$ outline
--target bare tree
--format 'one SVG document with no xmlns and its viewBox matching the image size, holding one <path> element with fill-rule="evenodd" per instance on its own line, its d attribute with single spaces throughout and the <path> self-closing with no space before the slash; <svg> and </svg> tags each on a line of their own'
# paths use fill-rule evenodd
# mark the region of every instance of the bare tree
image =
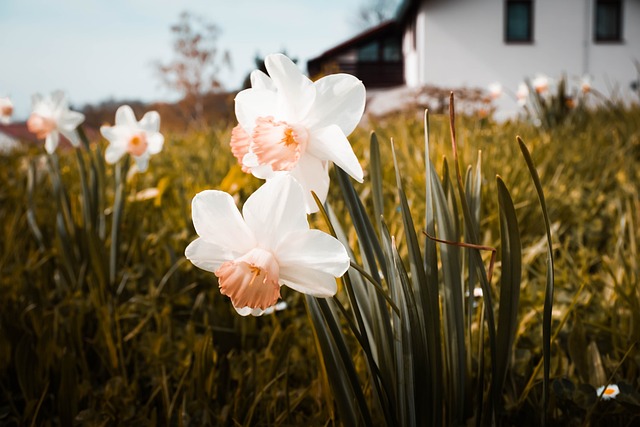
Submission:
<svg viewBox="0 0 640 427">
<path fill-rule="evenodd" d="M 179 93 L 183 96 L 181 103 L 191 118 L 200 123 L 203 116 L 203 100 L 206 95 L 224 90 L 219 77 L 222 67 L 231 67 L 231 61 L 229 51 L 221 51 L 217 44 L 220 32 L 218 27 L 204 18 L 186 11 L 181 13 L 178 23 L 172 26 L 174 59 L 166 64 L 157 61 L 155 65 L 162 82 L 166 87 Z"/>
<path fill-rule="evenodd" d="M 370 28 L 394 17 L 395 12 L 399 4 L 399 0 L 365 0 L 359 7 L 354 20 L 354 24 L 360 29 Z"/>
</svg>

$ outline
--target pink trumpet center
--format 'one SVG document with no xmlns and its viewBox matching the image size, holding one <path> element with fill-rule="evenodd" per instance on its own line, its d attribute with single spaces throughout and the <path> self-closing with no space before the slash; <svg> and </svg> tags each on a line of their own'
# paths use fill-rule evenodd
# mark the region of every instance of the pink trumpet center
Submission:
<svg viewBox="0 0 640 427">
<path fill-rule="evenodd" d="M 260 248 L 254 248 L 245 255 L 235 260 L 225 262 L 214 272 L 218 278 L 220 291 L 224 295 L 229 296 L 235 308 L 249 307 L 253 309 L 258 308 L 263 310 L 274 305 L 280 297 L 279 272 L 279 266 L 272 253 Z"/>
<path fill-rule="evenodd" d="M 0 116 L 11 116 L 13 113 L 13 106 L 8 104 L 6 105 L 1 105 L 0 108 Z"/>
<path fill-rule="evenodd" d="M 248 173 L 250 171 L 248 167 L 244 166 L 243 161 L 244 156 L 248 153 L 251 141 L 251 137 L 247 133 L 240 125 L 236 125 L 233 129 L 230 144 L 232 153 L 236 158 L 241 166 L 243 171 Z"/>
<path fill-rule="evenodd" d="M 145 132 L 137 132 L 131 136 L 128 142 L 127 146 L 127 150 L 131 155 L 138 156 L 142 155 L 147 149 L 148 144 Z"/>
<path fill-rule="evenodd" d="M 544 81 L 540 82 L 538 82 L 536 83 L 534 88 L 538 94 L 542 94 L 546 92 L 548 88 L 548 83 Z"/>
<path fill-rule="evenodd" d="M 52 131 L 56 129 L 56 122 L 51 118 L 47 117 L 34 113 L 32 113 L 27 121 L 27 127 L 30 132 L 35 134 L 38 139 L 42 139 L 47 137 Z"/>
<path fill-rule="evenodd" d="M 308 142 L 309 136 L 307 131 L 304 127 L 291 125 L 283 121 L 276 122 L 272 116 L 267 117 L 261 117 L 256 120 L 256 125 L 252 136 L 253 142 L 252 149 L 260 164 L 268 164 L 276 171 L 288 171 L 293 169 L 304 152 Z"/>
</svg>

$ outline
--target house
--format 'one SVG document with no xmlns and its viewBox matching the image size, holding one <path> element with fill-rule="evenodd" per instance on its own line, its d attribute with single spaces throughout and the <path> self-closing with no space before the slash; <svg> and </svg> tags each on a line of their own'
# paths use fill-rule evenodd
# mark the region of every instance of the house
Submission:
<svg viewBox="0 0 640 427">
<path fill-rule="evenodd" d="M 402 35 L 403 87 L 408 90 L 429 86 L 452 88 L 487 88 L 492 82 L 500 82 L 506 91 L 496 102 L 497 112 L 504 116 L 511 116 L 519 110 L 515 97 L 516 88 L 525 78 L 532 79 L 539 73 L 558 79 L 564 76 L 575 86 L 581 76 L 590 76 L 593 88 L 606 95 L 638 100 L 637 93 L 630 87 L 640 73 L 640 0 L 402 0 L 394 20 Z"/>
<path fill-rule="evenodd" d="M 384 88 L 404 85 L 405 70 L 403 66 L 402 47 L 402 29 L 396 21 L 392 20 L 381 24 L 362 33 L 330 49 L 319 56 L 308 61 L 307 70 L 312 79 L 325 75 L 335 73 L 347 73 L 357 76 L 364 83 L 367 88 Z"/>
</svg>

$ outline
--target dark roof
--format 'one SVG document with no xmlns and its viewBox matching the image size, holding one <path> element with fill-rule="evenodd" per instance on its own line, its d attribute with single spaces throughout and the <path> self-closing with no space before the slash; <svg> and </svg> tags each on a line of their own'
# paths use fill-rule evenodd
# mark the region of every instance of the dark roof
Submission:
<svg viewBox="0 0 640 427">
<path fill-rule="evenodd" d="M 421 0 L 402 0 L 396 11 L 395 18 L 396 22 L 402 23 L 416 10 Z"/>
<path fill-rule="evenodd" d="M 17 140 L 26 142 L 37 143 L 38 141 L 34 134 L 28 131 L 26 124 L 26 122 L 14 122 L 16 123 L 4 124 L 0 124 L 0 132 Z"/>
<path fill-rule="evenodd" d="M 385 32 L 389 32 L 397 29 L 397 24 L 395 20 L 389 20 L 358 34 L 350 39 L 324 52 L 320 55 L 309 60 L 310 63 L 324 58 L 333 56 L 351 48 L 363 44 L 367 41 Z"/>
</svg>

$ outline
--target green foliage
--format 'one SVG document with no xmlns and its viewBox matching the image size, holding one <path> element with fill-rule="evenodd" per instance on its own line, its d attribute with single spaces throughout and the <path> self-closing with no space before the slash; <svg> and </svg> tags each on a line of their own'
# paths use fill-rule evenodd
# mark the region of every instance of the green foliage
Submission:
<svg viewBox="0 0 640 427">
<path fill-rule="evenodd" d="M 448 117 L 431 117 L 427 149 L 422 117 L 399 115 L 368 124 L 377 137 L 359 128 L 351 138 L 367 172 L 364 185 L 354 185 L 335 167 L 326 222 L 319 214 L 311 219 L 322 229 L 333 223 L 336 235 L 352 248 L 354 263 L 334 300 L 313 300 L 282 289 L 288 309 L 258 318 L 240 318 L 217 289 L 215 279 L 184 261 L 183 250 L 194 237 L 189 206 L 193 196 L 202 189 L 219 188 L 244 201 L 261 183 L 240 171 L 228 148 L 230 129 L 168 136 L 163 153 L 152 158 L 149 172 L 127 176 L 122 164 L 120 204 L 116 203 L 116 167 L 104 164 L 100 141 L 49 159 L 36 148 L 0 158 L 0 425 L 238 425 L 415 424 L 440 425 L 468 422 L 519 425 L 536 424 L 543 414 L 543 379 L 548 371 L 548 422 L 558 424 L 633 425 L 640 401 L 640 296 L 638 256 L 640 128 L 638 107 L 585 111 L 586 120 L 566 122 L 543 133 L 522 121 L 499 124 L 460 117 L 456 126 L 457 160 L 452 157 Z M 524 140 L 543 189 L 554 251 L 550 253 L 535 184 L 515 136 Z M 621 393 L 613 400 L 599 401 L 594 390 L 607 383 L 618 383 Z M 554 259 L 553 311 L 548 306 L 548 255 Z M 497 262 L 489 279 L 492 251 L 478 248 L 497 248 Z M 543 350 L 543 334 L 549 337 L 549 350 Z M 476 287 L 483 288 L 484 298 L 474 297 Z M 462 174 L 460 167 L 475 165 Z"/>
</svg>

